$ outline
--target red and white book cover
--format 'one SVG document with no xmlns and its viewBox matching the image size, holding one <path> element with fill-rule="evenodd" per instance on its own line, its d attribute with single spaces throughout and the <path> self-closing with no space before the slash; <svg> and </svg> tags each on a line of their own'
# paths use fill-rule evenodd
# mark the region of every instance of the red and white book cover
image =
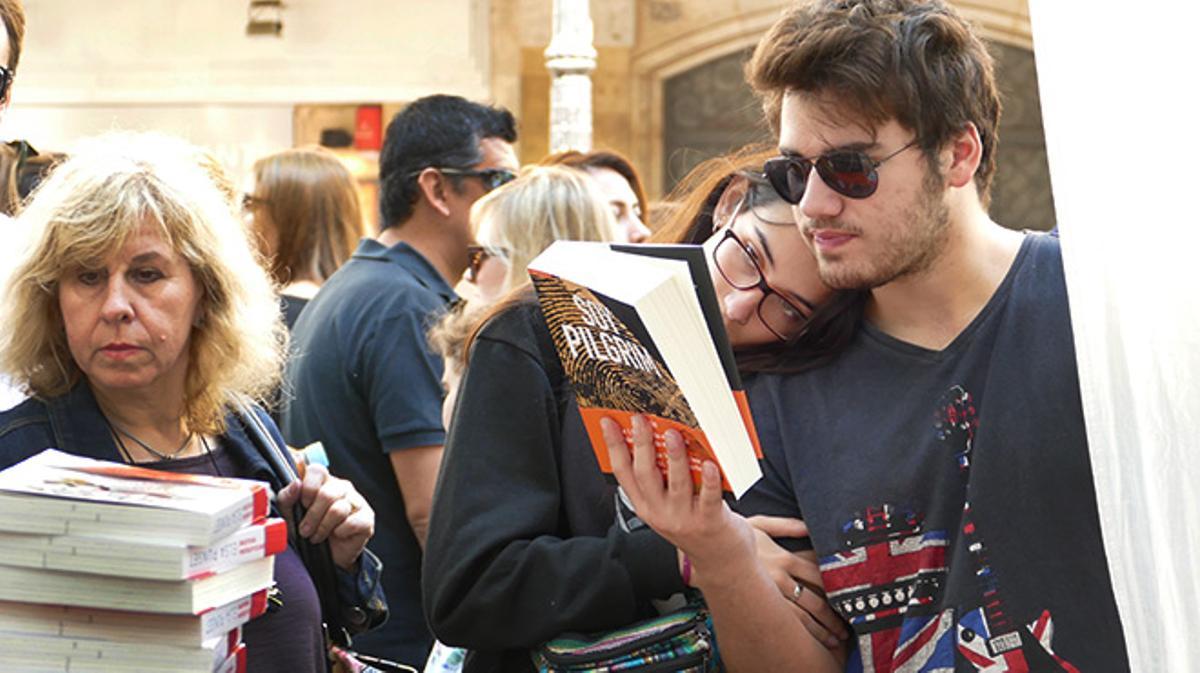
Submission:
<svg viewBox="0 0 1200 673">
<path fill-rule="evenodd" d="M 154 580 L 190 580 L 221 572 L 242 563 L 279 553 L 287 546 L 287 529 L 284 519 L 272 518 L 247 526 L 208 546 L 187 546 L 179 543 L 143 537 L 138 539 L 96 535 L 46 535 L 0 531 L 0 565 L 5 565 Z"/>
<path fill-rule="evenodd" d="M 0 601 L 0 632 L 36 636 L 57 636 L 108 641 L 143 642 L 172 647 L 199 648 L 265 613 L 267 605 L 267 588 L 196 615 L 155 614 L 151 619 L 146 613 L 92 608 Z"/>
<path fill-rule="evenodd" d="M 241 644 L 223 661 L 214 668 L 214 673 L 245 673 L 247 664 L 247 649 L 245 644 Z"/>
<path fill-rule="evenodd" d="M 270 492 L 268 484 L 252 480 L 166 472 L 119 463 L 100 461 L 49 449 L 0 472 L 0 530 L 53 534 L 103 534 L 146 535 L 193 545 L 209 545 L 245 526 L 268 517 Z"/>
</svg>

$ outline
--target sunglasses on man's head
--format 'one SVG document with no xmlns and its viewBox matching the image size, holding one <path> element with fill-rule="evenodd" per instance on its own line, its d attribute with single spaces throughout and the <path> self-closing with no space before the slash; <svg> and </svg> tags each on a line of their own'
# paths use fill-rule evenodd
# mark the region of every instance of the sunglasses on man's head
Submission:
<svg viewBox="0 0 1200 673">
<path fill-rule="evenodd" d="M 798 204 L 803 198 L 809 179 L 814 168 L 822 181 L 835 192 L 852 199 L 864 199 L 874 194 L 878 186 L 878 176 L 877 167 L 915 145 L 919 140 L 914 138 L 911 142 L 881 159 L 875 160 L 861 150 L 836 150 L 812 159 L 795 156 L 783 156 L 767 160 L 764 164 L 763 173 L 782 198 L 793 205 Z"/>
<path fill-rule="evenodd" d="M 479 169 L 461 169 L 434 167 L 444 174 L 479 178 L 488 192 L 516 179 L 516 173 L 510 170 L 501 168 Z"/>
</svg>

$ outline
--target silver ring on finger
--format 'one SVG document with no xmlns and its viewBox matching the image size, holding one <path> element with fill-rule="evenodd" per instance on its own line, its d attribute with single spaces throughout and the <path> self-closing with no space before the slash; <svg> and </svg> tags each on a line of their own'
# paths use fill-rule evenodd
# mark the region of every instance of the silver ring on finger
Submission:
<svg viewBox="0 0 1200 673">
<path fill-rule="evenodd" d="M 793 589 L 791 599 L 798 604 L 803 594 L 804 588 L 801 583 L 795 583 Z"/>
</svg>

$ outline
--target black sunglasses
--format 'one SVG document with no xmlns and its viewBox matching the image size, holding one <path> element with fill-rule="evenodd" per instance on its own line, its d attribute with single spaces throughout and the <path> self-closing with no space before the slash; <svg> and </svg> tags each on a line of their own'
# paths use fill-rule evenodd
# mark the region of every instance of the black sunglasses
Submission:
<svg viewBox="0 0 1200 673">
<path fill-rule="evenodd" d="M 878 174 L 876 169 L 885 162 L 915 145 L 919 140 L 915 138 L 907 144 L 880 160 L 874 160 L 863 151 L 851 150 L 838 150 L 810 159 L 794 156 L 783 156 L 770 159 L 764 163 L 763 173 L 783 199 L 793 205 L 798 204 L 804 195 L 808 180 L 814 167 L 821 180 L 834 191 L 844 196 L 855 199 L 864 199 L 872 195 L 878 187 Z"/>
<path fill-rule="evenodd" d="M 9 90 L 9 88 L 13 80 L 14 74 L 8 67 L 0 65 L 0 101 L 6 100 Z"/>
<path fill-rule="evenodd" d="M 468 262 L 468 267 L 466 271 L 465 278 L 468 282 L 475 283 L 482 267 L 487 260 L 493 257 L 499 256 L 503 258 L 507 256 L 507 250 L 491 248 L 476 244 L 467 246 Z"/>
<path fill-rule="evenodd" d="M 439 167 L 431 167 L 445 174 L 479 178 L 488 192 L 516 179 L 516 173 L 510 170 L 501 168 L 479 169 L 462 169 Z"/>
</svg>

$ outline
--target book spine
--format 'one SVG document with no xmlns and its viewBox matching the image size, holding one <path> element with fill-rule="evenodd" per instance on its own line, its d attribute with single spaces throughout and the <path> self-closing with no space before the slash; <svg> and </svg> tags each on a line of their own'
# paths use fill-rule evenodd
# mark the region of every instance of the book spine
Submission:
<svg viewBox="0 0 1200 673">
<path fill-rule="evenodd" d="M 756 458 L 761 461 L 763 457 L 761 445 L 751 411 L 748 399 L 745 391 L 740 389 L 734 389 L 732 392 L 752 446 L 754 450 Z"/>
<path fill-rule="evenodd" d="M 213 535 L 223 537 L 243 527 L 254 524 L 263 520 L 269 515 L 269 491 L 264 486 L 256 485 L 250 492 L 250 497 L 225 513 L 217 517 L 213 525 Z"/>
<path fill-rule="evenodd" d="M 190 548 L 184 561 L 183 574 L 184 579 L 197 579 L 211 575 L 238 564 L 278 553 L 287 546 L 287 533 L 286 522 L 282 519 L 274 518 L 243 529 L 209 547 L 199 548 Z"/>
<path fill-rule="evenodd" d="M 267 605 L 267 596 L 268 590 L 264 589 L 231 603 L 212 609 L 201 614 L 201 640 L 205 641 L 219 636 L 265 613 Z"/>
</svg>

